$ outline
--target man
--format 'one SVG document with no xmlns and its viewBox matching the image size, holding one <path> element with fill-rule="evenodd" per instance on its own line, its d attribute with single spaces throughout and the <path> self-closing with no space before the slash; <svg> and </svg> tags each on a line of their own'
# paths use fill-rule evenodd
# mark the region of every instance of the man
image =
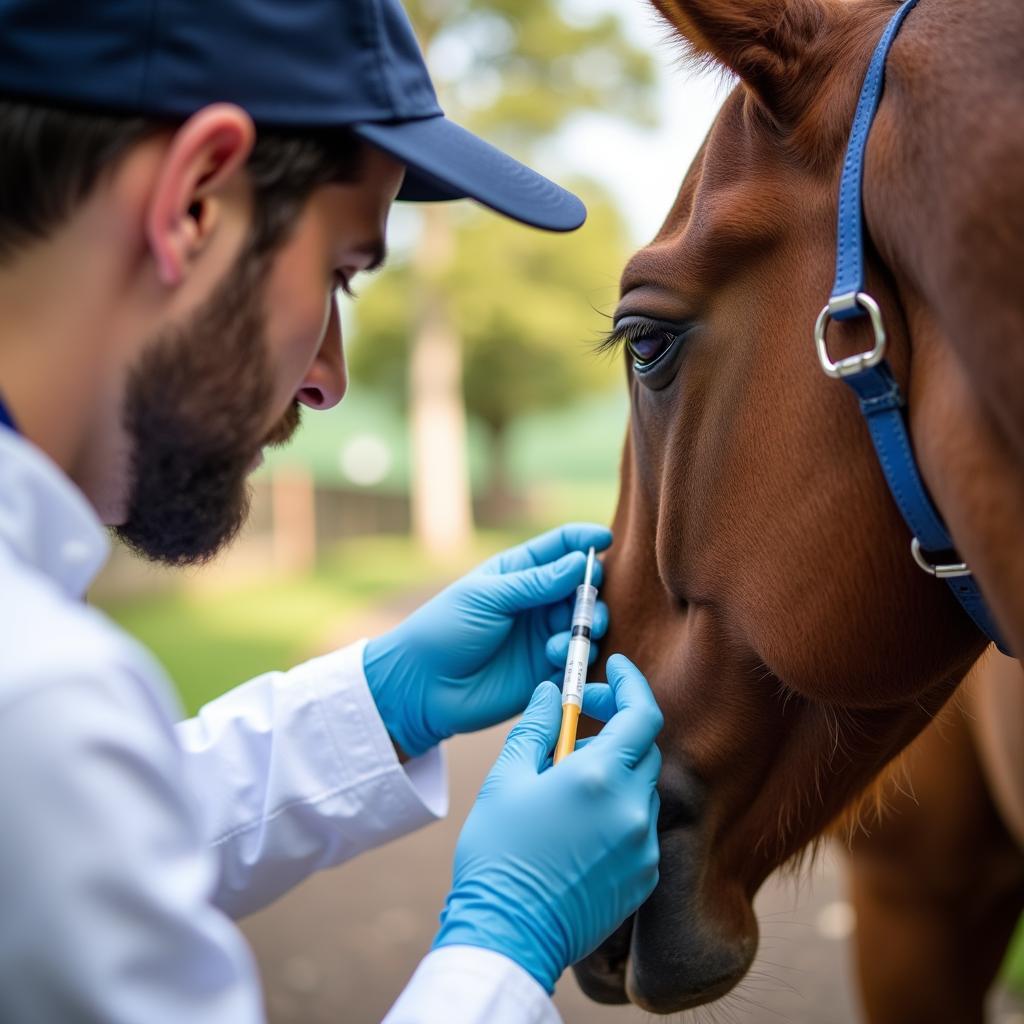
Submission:
<svg viewBox="0 0 1024 1024">
<path fill-rule="evenodd" d="M 317 410 L 340 402 L 347 385 L 333 291 L 383 260 L 385 223 L 392 200 L 470 197 L 535 226 L 568 231 L 584 219 L 579 201 L 443 118 L 410 28 L 395 0 L 199 0 L 72 3 L 59 0 L 0 0 L 0 753 L 4 768 L 0 790 L 0 1019 L 5 1021 L 248 1022 L 263 1019 L 257 973 L 233 919 L 267 903 L 306 876 L 445 813 L 442 740 L 523 714 L 486 783 L 458 842 L 453 882 L 434 947 L 391 1012 L 390 1022 L 557 1020 L 548 997 L 564 968 L 592 948 L 649 894 L 657 878 L 658 711 L 642 676 L 623 658 L 609 660 L 609 686 L 590 686 L 585 710 L 608 722 L 601 734 L 556 768 L 549 767 L 561 709 L 557 687 L 540 681 L 565 657 L 570 604 L 589 545 L 606 548 L 611 535 L 600 526 L 567 526 L 496 558 L 437 597 L 389 634 L 240 686 L 180 725 L 170 686 L 148 654 L 80 599 L 107 554 L 103 522 L 145 556 L 178 566 L 210 558 L 246 518 L 246 478 L 266 444 L 283 443 L 296 428 L 301 404 Z"/>
</svg>

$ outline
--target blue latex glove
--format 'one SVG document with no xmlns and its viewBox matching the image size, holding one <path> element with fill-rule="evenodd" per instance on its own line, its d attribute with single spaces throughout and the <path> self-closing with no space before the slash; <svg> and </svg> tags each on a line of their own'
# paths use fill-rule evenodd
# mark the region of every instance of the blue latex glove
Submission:
<svg viewBox="0 0 1024 1024">
<path fill-rule="evenodd" d="M 453 584 L 387 634 L 368 643 L 364 657 L 364 671 L 378 709 L 391 736 L 407 754 L 415 757 L 449 736 L 494 725 L 522 711 L 538 681 L 551 674 L 548 654 L 562 650 L 563 668 L 575 588 L 583 581 L 588 546 L 604 551 L 612 540 L 608 528 L 590 524 L 569 524 L 498 555 Z M 599 601 L 592 635 L 599 639 L 608 627 L 607 607 Z M 600 562 L 595 567 L 597 586 L 601 578 Z"/>
<path fill-rule="evenodd" d="M 512 731 L 463 828 L 456 849 L 453 881 L 434 946 L 471 945 L 498 951 L 522 966 L 550 993 L 563 970 L 592 950 L 647 898 L 657 883 L 659 851 L 656 827 L 660 803 L 655 788 L 662 760 L 654 740 L 664 721 L 644 677 L 626 658 L 618 654 L 608 660 L 609 686 L 586 687 L 583 711 L 600 716 L 613 701 L 617 709 L 599 734 L 554 767 L 547 767 L 561 725 L 560 691 L 551 683 L 541 684 L 520 722 Z"/>
</svg>

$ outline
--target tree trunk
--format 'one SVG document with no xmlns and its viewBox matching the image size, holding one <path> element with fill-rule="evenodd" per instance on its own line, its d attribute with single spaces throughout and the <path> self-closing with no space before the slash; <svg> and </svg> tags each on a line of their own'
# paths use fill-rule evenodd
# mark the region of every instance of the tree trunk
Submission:
<svg viewBox="0 0 1024 1024">
<path fill-rule="evenodd" d="M 416 336 L 413 341 L 410 363 L 410 415 L 412 468 L 412 520 L 415 539 L 431 554 L 444 555 L 462 549 L 471 538 L 473 525 L 468 463 L 466 417 L 462 389 L 461 341 L 450 317 L 441 280 L 451 259 L 452 231 L 443 209 L 428 205 L 422 210 L 423 228 L 414 260 L 420 285 Z"/>
<path fill-rule="evenodd" d="M 510 475 L 509 458 L 509 424 L 505 422 L 499 424 L 491 423 L 490 466 L 491 472 L 487 498 L 487 505 L 490 524 L 498 526 L 510 525 L 521 519 L 525 504 L 522 497 L 513 487 Z"/>
</svg>

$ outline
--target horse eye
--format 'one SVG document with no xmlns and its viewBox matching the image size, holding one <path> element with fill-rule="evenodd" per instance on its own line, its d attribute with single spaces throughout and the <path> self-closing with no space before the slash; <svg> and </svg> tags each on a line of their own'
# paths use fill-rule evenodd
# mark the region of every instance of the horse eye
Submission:
<svg viewBox="0 0 1024 1024">
<path fill-rule="evenodd" d="M 677 332 L 661 329 L 641 337 L 627 340 L 627 347 L 638 368 L 654 363 L 670 349 L 679 336 Z"/>
</svg>

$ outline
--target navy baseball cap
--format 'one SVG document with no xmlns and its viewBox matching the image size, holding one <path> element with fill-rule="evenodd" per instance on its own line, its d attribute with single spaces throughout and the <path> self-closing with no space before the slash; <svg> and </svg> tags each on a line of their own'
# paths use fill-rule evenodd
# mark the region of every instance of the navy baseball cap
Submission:
<svg viewBox="0 0 1024 1024">
<path fill-rule="evenodd" d="M 0 94 L 128 113 L 183 119 L 211 102 L 232 102 L 246 110 L 258 125 L 327 128 L 343 125 L 404 163 L 408 170 L 399 198 L 418 201 L 470 198 L 514 219 L 546 230 L 567 231 L 579 227 L 587 215 L 580 199 L 444 117 L 408 18 L 397 0 L 0 0 Z"/>
</svg>

